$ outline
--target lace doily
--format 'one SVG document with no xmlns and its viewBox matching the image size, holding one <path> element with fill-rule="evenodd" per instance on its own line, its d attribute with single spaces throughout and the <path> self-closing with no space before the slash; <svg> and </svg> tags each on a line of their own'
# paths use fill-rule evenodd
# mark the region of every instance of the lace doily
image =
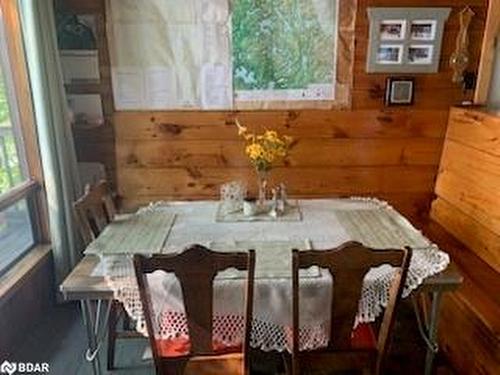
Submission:
<svg viewBox="0 0 500 375">
<path fill-rule="evenodd" d="M 354 198 L 347 200 L 319 200 L 301 201 L 304 220 L 299 223 L 239 223 L 235 224 L 215 223 L 214 216 L 217 202 L 158 203 L 142 210 L 168 209 L 178 215 L 166 244 L 165 252 L 181 249 L 194 242 L 207 245 L 215 240 L 230 242 L 248 235 L 263 241 L 310 239 L 315 249 L 330 248 L 350 240 L 357 240 L 375 248 L 412 246 L 413 253 L 403 295 L 407 296 L 422 283 L 424 279 L 445 269 L 449 263 L 449 256 L 428 240 L 403 217 L 385 202 L 374 199 Z M 251 345 L 265 350 L 289 350 L 291 341 L 291 280 L 287 278 L 256 279 L 254 295 L 254 312 L 251 341 Z M 322 270 L 320 276 L 301 279 L 300 284 L 301 316 L 300 345 L 302 349 L 312 349 L 325 346 L 329 338 L 330 310 L 324 306 L 330 306 L 332 279 L 328 272 Z M 188 335 L 180 285 L 175 277 L 161 272 L 156 272 L 148 276 L 153 302 L 154 318 L 158 338 L 170 338 Z M 214 339 L 229 345 L 240 344 L 243 334 L 243 279 L 216 279 L 214 286 Z M 131 255 L 118 256 L 103 256 L 104 273 L 116 299 L 122 303 L 128 313 L 137 323 L 137 330 L 146 336 L 146 328 L 133 268 Z M 365 277 L 356 323 L 374 321 L 382 312 L 387 303 L 388 292 L 394 269 L 387 264 L 370 270 Z"/>
</svg>

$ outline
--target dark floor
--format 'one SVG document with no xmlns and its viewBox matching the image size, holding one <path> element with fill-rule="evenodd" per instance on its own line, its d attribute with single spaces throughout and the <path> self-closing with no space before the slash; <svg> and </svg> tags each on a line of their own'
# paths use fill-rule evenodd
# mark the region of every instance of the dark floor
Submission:
<svg viewBox="0 0 500 375">
<path fill-rule="evenodd" d="M 84 358 L 84 348 L 86 341 L 85 331 L 82 325 L 77 305 L 64 305 L 56 308 L 49 316 L 45 317 L 39 326 L 30 332 L 23 332 L 26 338 L 23 344 L 13 350 L 13 354 L 8 360 L 13 361 L 46 362 L 50 364 L 50 374 L 57 375 L 83 375 L 92 374 L 91 368 Z M 407 375 L 422 374 L 424 361 L 424 344 L 418 333 L 411 305 L 406 301 L 401 307 L 396 326 L 396 332 L 388 365 L 385 373 L 390 375 L 401 374 Z M 141 357 L 148 343 L 143 339 L 118 340 L 116 359 L 117 369 L 112 374 L 134 375 L 154 374 L 151 362 L 143 361 Z M 443 363 L 442 359 L 438 358 L 436 372 L 440 375 L 454 374 Z M 257 367 L 261 368 L 272 362 L 267 357 L 255 359 Z M 101 350 L 101 364 L 104 370 L 105 358 L 105 348 Z"/>
</svg>

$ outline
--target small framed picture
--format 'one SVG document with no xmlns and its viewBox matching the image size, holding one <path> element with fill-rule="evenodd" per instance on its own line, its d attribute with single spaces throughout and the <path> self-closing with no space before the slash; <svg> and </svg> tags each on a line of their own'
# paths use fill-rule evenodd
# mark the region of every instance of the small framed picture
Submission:
<svg viewBox="0 0 500 375">
<path fill-rule="evenodd" d="M 433 49 L 434 49 L 433 45 L 410 45 L 408 49 L 408 63 L 416 65 L 427 65 L 432 64 L 433 60 Z"/>
<path fill-rule="evenodd" d="M 414 90 L 415 82 L 413 78 L 397 77 L 388 77 L 386 83 L 386 88 L 385 103 L 387 106 L 400 105 L 412 105 L 414 100 Z"/>
<path fill-rule="evenodd" d="M 384 41 L 401 40 L 405 40 L 406 28 L 406 20 L 384 20 L 380 22 L 380 40 Z"/>
<path fill-rule="evenodd" d="M 403 56 L 403 46 L 395 44 L 381 44 L 377 50 L 376 61 L 377 64 L 387 65 L 396 64 L 401 64 Z"/>
<path fill-rule="evenodd" d="M 436 38 L 437 22 L 436 20 L 412 20 L 410 28 L 410 35 L 412 40 L 423 41 L 432 41 Z"/>
</svg>

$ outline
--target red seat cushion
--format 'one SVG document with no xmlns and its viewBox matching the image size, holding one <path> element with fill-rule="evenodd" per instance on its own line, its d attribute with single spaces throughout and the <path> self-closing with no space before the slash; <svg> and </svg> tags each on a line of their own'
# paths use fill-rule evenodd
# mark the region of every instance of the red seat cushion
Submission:
<svg viewBox="0 0 500 375">
<path fill-rule="evenodd" d="M 179 357 L 187 355 L 190 353 L 191 344 L 189 339 L 185 337 L 181 337 L 177 338 L 158 340 L 156 342 L 160 357 Z M 370 324 L 365 323 L 361 323 L 352 331 L 351 344 L 354 349 L 376 349 L 376 337 Z M 214 339 L 213 344 L 214 352 L 217 354 L 222 354 L 236 352 L 241 352 L 241 345 L 233 346 L 228 346 Z"/>
<path fill-rule="evenodd" d="M 157 339 L 156 343 L 160 357 L 177 357 L 189 355 L 191 347 L 191 344 L 189 339 L 185 337 L 180 337 L 178 338 L 158 340 Z M 224 354 L 242 351 L 242 345 L 229 346 L 222 343 L 214 339 L 213 344 L 214 354 Z"/>
<path fill-rule="evenodd" d="M 376 338 L 375 334 L 371 325 L 367 323 L 361 323 L 352 331 L 351 342 L 352 348 L 359 349 L 375 349 L 377 344 Z"/>
</svg>

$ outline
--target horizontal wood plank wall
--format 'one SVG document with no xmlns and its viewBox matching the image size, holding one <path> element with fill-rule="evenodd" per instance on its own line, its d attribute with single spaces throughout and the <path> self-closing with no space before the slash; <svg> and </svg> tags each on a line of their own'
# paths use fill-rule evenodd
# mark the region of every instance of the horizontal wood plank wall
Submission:
<svg viewBox="0 0 500 375">
<path fill-rule="evenodd" d="M 440 344 L 459 373 L 476 374 L 497 374 L 500 361 L 500 293 L 500 124 L 500 113 L 493 114 L 479 108 L 452 108 L 435 190 L 438 197 L 432 204 L 431 217 L 464 244 L 457 249 L 445 248 L 459 267 L 464 277 L 464 283 L 460 289 L 444 297 L 440 318 L 447 323 L 440 328 Z"/>
<path fill-rule="evenodd" d="M 293 136 L 298 142 L 289 159 L 271 174 L 274 179 L 288 182 L 291 193 L 298 196 L 375 195 L 389 200 L 406 214 L 412 215 L 427 211 L 431 197 L 447 122 L 449 106 L 471 97 L 463 94 L 461 88 L 451 83 L 452 72 L 448 66 L 448 60 L 454 48 L 459 26 L 458 13 L 465 5 L 470 5 L 476 14 L 471 26 L 471 70 L 477 69 L 486 12 L 487 0 L 434 0 L 425 5 L 452 7 L 452 12 L 446 25 L 439 73 L 416 75 L 416 91 L 415 104 L 411 107 L 385 108 L 383 102 L 386 74 L 366 74 L 365 70 L 368 39 L 368 22 L 366 10 L 368 6 L 422 6 L 422 0 L 359 0 L 356 27 L 356 44 L 352 111 L 325 111 L 205 112 L 116 112 L 114 116 L 116 151 L 113 145 L 112 132 L 93 135 L 80 136 L 77 146 L 80 158 L 89 161 L 103 161 L 110 169 L 116 167 L 119 191 L 126 209 L 157 199 L 179 199 L 216 198 L 220 184 L 231 179 L 241 178 L 253 183 L 255 178 L 243 153 L 243 144 L 237 135 L 234 123 L 235 115 L 244 124 L 257 129 L 265 126 Z"/>
<path fill-rule="evenodd" d="M 493 375 L 498 374 L 500 359 L 500 295 L 500 276 L 472 251 L 450 234 L 444 227 L 433 220 L 428 220 L 422 230 L 429 238 L 448 253 L 463 277 L 463 283 L 456 291 L 444 293 L 440 310 L 439 339 L 440 351 L 444 352 L 453 366 L 456 374 L 470 374 Z M 464 215 L 453 211 L 451 218 L 460 220 L 464 219 Z M 482 233 L 477 233 L 477 237 L 481 237 Z M 435 202 L 441 202 L 445 202 L 441 200 Z"/>
<path fill-rule="evenodd" d="M 500 115 L 491 115 L 482 111 L 455 108 L 451 110 L 449 126 L 436 185 L 436 192 L 438 199 L 433 203 L 431 216 L 459 239 L 500 274 Z"/>
<path fill-rule="evenodd" d="M 287 181 L 292 195 L 305 196 L 354 195 L 405 196 L 417 197 L 423 201 L 432 189 L 446 124 L 446 113 L 442 111 L 421 111 L 414 116 L 406 112 L 396 113 L 382 113 L 361 110 L 353 112 L 339 112 L 335 114 L 325 111 L 277 112 L 247 112 L 238 114 L 239 121 L 252 127 L 267 124 L 280 131 L 291 135 L 298 141 L 288 160 L 272 171 L 271 178 L 277 181 Z M 253 184 L 255 177 L 243 152 L 243 142 L 238 139 L 233 114 L 220 112 L 202 113 L 183 112 L 127 113 L 115 114 L 117 142 L 117 159 L 120 193 L 125 199 L 125 205 L 130 207 L 152 200 L 164 198 L 213 198 L 217 193 L 220 183 L 232 179 L 243 179 Z"/>
</svg>

